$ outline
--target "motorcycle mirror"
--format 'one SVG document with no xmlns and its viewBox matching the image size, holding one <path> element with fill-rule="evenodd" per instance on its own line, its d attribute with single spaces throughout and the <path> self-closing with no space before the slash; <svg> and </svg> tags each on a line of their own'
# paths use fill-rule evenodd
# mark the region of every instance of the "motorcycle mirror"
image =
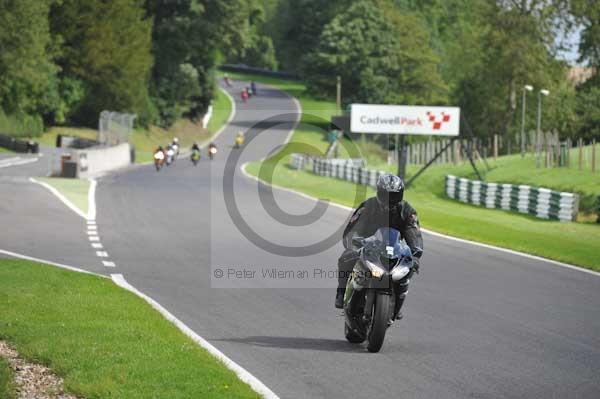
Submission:
<svg viewBox="0 0 600 399">
<path fill-rule="evenodd" d="M 415 248 L 412 253 L 413 256 L 419 258 L 423 253 L 423 249 L 419 248 Z"/>
</svg>

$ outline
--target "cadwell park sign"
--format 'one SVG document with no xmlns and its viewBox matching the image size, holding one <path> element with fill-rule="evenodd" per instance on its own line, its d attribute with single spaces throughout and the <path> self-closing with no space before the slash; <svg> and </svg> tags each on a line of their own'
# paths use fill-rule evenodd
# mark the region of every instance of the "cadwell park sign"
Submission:
<svg viewBox="0 0 600 399">
<path fill-rule="evenodd" d="M 356 133 L 391 134 L 425 135 L 458 136 L 460 123 L 460 108 L 456 107 L 421 106 L 380 105 L 370 104 L 351 104 L 351 132 Z"/>
</svg>

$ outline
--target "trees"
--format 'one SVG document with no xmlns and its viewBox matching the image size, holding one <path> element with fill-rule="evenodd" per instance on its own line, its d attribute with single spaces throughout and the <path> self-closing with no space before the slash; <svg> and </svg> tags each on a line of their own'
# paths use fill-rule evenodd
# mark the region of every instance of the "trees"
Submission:
<svg viewBox="0 0 600 399">
<path fill-rule="evenodd" d="M 58 68 L 54 65 L 50 51 L 52 44 L 47 18 L 50 2 L 46 0 L 8 0 L 0 2 L 0 106 L 6 113 L 19 115 L 35 114 L 44 109 L 51 111 L 57 106 L 50 98 L 57 93 L 57 87 L 53 86 Z"/>
<path fill-rule="evenodd" d="M 316 48 L 319 42 L 321 34 L 325 26 L 338 14 L 344 10 L 351 4 L 353 0 L 280 0 L 268 22 L 272 26 L 268 30 L 272 35 L 279 62 L 285 70 L 296 72 L 303 72 L 305 67 L 310 63 L 306 61 L 305 56 Z"/>
<path fill-rule="evenodd" d="M 153 60 L 150 52 L 152 20 L 145 17 L 142 0 L 116 0 L 109 2 L 98 0 L 65 0 L 53 6 L 50 16 L 52 31 L 60 41 L 61 49 L 57 57 L 57 63 L 61 68 L 60 78 L 75 78 L 74 82 L 80 82 L 85 89 L 85 93 L 81 102 L 72 118 L 79 123 L 95 126 L 99 113 L 105 109 L 109 109 L 137 113 L 142 123 L 152 122 L 148 93 L 148 79 Z"/>
<path fill-rule="evenodd" d="M 335 75 L 341 76 L 343 83 L 343 98 L 345 103 L 358 102 L 411 104 L 440 103 L 445 101 L 447 89 L 437 70 L 438 60 L 429 48 L 428 35 L 415 17 L 399 13 L 390 3 L 383 1 L 377 3 L 370 0 L 356 1 L 350 8 L 335 17 L 324 29 L 315 50 L 309 55 L 305 75 L 311 91 L 324 96 L 335 92 Z"/>
</svg>

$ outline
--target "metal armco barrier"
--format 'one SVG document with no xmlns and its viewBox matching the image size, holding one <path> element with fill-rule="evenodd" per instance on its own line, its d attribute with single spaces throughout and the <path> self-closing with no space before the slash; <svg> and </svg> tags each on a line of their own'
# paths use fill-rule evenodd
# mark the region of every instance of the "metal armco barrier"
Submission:
<svg viewBox="0 0 600 399">
<path fill-rule="evenodd" d="M 39 153 L 39 147 L 38 143 L 31 141 L 26 141 L 14 138 L 8 135 L 0 134 L 0 146 L 19 153 Z"/>
<path fill-rule="evenodd" d="M 572 221 L 576 219 L 578 213 L 579 199 L 578 194 L 559 192 L 544 188 L 539 188 L 523 185 L 503 184 L 469 180 L 451 175 L 447 175 L 445 181 L 445 192 L 449 197 L 466 203 L 499 209 L 510 210 L 532 215 L 540 218 L 564 221 Z"/>
</svg>

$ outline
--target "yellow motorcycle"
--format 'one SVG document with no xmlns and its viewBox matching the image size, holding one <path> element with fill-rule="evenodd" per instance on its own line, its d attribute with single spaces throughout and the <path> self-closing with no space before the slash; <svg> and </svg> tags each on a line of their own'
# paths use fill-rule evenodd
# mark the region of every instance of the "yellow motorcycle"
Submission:
<svg viewBox="0 0 600 399">
<path fill-rule="evenodd" d="M 234 148 L 238 149 L 244 144 L 245 138 L 243 134 L 241 133 L 236 136 L 235 141 Z"/>
</svg>

